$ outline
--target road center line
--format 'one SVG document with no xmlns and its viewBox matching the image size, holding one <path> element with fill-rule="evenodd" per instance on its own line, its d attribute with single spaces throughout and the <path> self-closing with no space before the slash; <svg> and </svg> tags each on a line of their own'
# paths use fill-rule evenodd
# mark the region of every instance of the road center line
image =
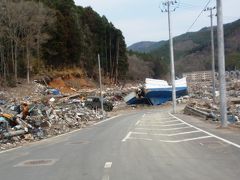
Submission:
<svg viewBox="0 0 240 180">
<path fill-rule="evenodd" d="M 106 162 L 104 166 L 105 169 L 107 169 L 111 168 L 112 164 L 112 162 Z"/>
<path fill-rule="evenodd" d="M 102 179 L 103 180 L 109 180 L 109 178 L 110 180 L 109 175 L 104 175 Z"/>
<path fill-rule="evenodd" d="M 197 127 L 190 124 L 177 117 L 170 113 L 168 114 L 175 118 L 182 122 L 183 122 L 187 125 L 192 127 L 209 135 L 210 136 L 215 137 L 215 138 L 220 140 L 231 145 L 236 147 L 240 149 L 240 145 L 230 141 L 226 139 L 220 137 L 209 132 Z"/>
<path fill-rule="evenodd" d="M 109 169 L 111 168 L 112 164 L 112 162 L 106 162 L 104 166 L 104 177 L 103 175 L 102 180 L 109 180 L 110 179 L 109 176 Z"/>
</svg>

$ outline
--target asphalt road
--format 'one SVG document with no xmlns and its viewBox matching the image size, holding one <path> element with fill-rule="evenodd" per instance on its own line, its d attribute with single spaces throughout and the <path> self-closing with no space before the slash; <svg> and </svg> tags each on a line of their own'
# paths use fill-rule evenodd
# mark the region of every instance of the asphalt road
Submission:
<svg viewBox="0 0 240 180">
<path fill-rule="evenodd" d="M 224 130 L 217 130 L 214 125 L 210 125 L 187 116 L 175 115 L 181 118 L 174 117 L 165 109 L 163 110 L 147 110 L 117 117 L 101 123 L 70 134 L 40 142 L 31 144 L 8 152 L 4 152 L 0 154 L 0 179 L 3 180 L 108 180 L 214 180 L 239 180 L 240 174 L 240 147 L 238 141 L 240 136 L 239 132 L 231 132 Z"/>
</svg>

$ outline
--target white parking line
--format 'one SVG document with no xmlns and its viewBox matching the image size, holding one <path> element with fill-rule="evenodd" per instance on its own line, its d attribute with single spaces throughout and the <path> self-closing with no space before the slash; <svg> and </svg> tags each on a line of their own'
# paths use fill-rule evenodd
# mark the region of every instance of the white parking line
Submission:
<svg viewBox="0 0 240 180">
<path fill-rule="evenodd" d="M 177 130 L 184 129 L 193 128 L 189 126 L 185 126 L 187 127 L 176 128 L 162 129 L 157 129 L 143 128 L 136 128 L 134 129 L 145 130 L 159 130 L 166 131 Z"/>
<path fill-rule="evenodd" d="M 139 124 L 139 126 L 150 127 L 169 127 L 182 125 L 186 124 L 184 123 L 177 123 L 179 124 L 174 124 L 160 125 L 145 125 Z"/>
<path fill-rule="evenodd" d="M 165 120 L 174 119 L 176 118 L 168 117 L 158 117 L 159 120 Z"/>
<path fill-rule="evenodd" d="M 202 136 L 200 137 L 192 138 L 180 140 L 156 140 L 158 141 L 166 143 L 176 143 L 185 142 L 197 140 L 203 139 L 212 138 L 212 136 Z M 138 140 L 153 141 L 153 139 L 147 138 L 142 138 L 130 137 L 127 139 Z"/>
<path fill-rule="evenodd" d="M 141 120 L 138 120 L 135 125 L 135 126 L 139 125 L 140 121 Z"/>
<path fill-rule="evenodd" d="M 132 132 L 129 132 L 126 136 L 122 141 L 123 142 L 125 142 L 128 138 L 129 140 L 129 136 L 130 137 Z"/>
<path fill-rule="evenodd" d="M 138 138 L 134 137 L 130 137 L 127 139 L 138 140 L 142 140 L 149 141 L 153 141 L 153 139 L 145 138 Z"/>
<path fill-rule="evenodd" d="M 203 132 L 209 135 L 210 136 L 211 136 L 224 142 L 236 147 L 240 149 L 240 145 L 230 141 L 226 139 L 220 137 L 204 130 L 190 124 L 186 122 L 179 118 L 178 118 L 170 113 L 168 114 L 175 118 L 182 122 L 183 122 L 187 125 L 198 130 Z"/>
<path fill-rule="evenodd" d="M 196 133 L 201 133 L 201 132 L 206 134 L 206 136 L 202 136 L 193 138 L 189 138 L 180 140 L 157 140 L 157 141 L 169 143 L 174 143 L 185 142 L 203 139 L 210 138 L 215 138 L 240 149 L 240 145 L 223 138 L 220 137 L 202 129 L 190 124 L 179 118 L 170 113 L 168 114 L 172 117 L 167 119 L 176 119 L 174 120 L 166 121 L 162 122 L 152 121 L 143 120 L 141 121 L 139 120 L 136 124 L 137 127 L 134 129 L 138 130 L 142 130 L 159 131 L 166 131 L 177 130 L 193 128 L 195 130 L 184 132 L 168 134 L 160 133 L 137 132 L 129 132 L 126 136 L 122 141 L 123 142 L 124 142 L 128 139 L 143 140 L 149 141 L 153 141 L 153 139 L 149 138 L 143 138 L 131 137 L 132 134 L 146 135 L 161 136 L 165 136 L 169 137 L 182 135 Z M 185 125 L 183 124 L 187 125 L 185 127 L 173 128 L 143 128 L 146 127 L 169 127 L 181 125 Z M 172 122 L 180 122 L 182 123 L 170 124 L 166 124 Z M 145 125 L 144 122 L 150 123 L 150 125 Z M 141 126 L 140 128 L 139 125 Z"/>
<path fill-rule="evenodd" d="M 195 131 L 191 131 L 178 133 L 170 134 L 161 134 L 155 133 L 151 134 L 151 133 L 137 132 L 130 132 L 133 134 L 146 135 L 161 136 L 166 136 L 170 137 L 175 136 L 189 134 L 198 133 L 202 131 L 197 130 Z"/>
<path fill-rule="evenodd" d="M 151 117 L 151 119 L 149 118 L 150 119 L 145 119 L 145 121 L 157 121 L 157 122 L 171 120 L 175 120 L 177 119 L 170 117 L 166 118 L 156 117 L 158 118 Z"/>
<path fill-rule="evenodd" d="M 191 138 L 180 140 L 157 140 L 159 141 L 169 143 L 174 143 L 185 142 L 197 140 L 210 138 L 213 136 L 200 136 L 202 137 Z"/>
<path fill-rule="evenodd" d="M 145 120 L 140 122 L 145 123 L 146 122 L 147 123 L 160 124 L 164 124 L 174 122 L 179 122 L 179 120 L 163 121 L 150 121 L 152 120 L 149 121 Z"/>
</svg>

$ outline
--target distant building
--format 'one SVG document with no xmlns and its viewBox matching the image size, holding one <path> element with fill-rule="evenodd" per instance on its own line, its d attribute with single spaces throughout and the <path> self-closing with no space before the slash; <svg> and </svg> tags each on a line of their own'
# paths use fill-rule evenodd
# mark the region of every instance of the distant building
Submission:
<svg viewBox="0 0 240 180">
<path fill-rule="evenodd" d="M 210 71 L 199 71 L 195 72 L 183 73 L 183 77 L 186 77 L 187 78 L 187 82 L 201 82 L 212 81 L 212 72 Z"/>
<path fill-rule="evenodd" d="M 187 81 L 188 91 L 190 94 L 194 92 L 196 92 L 203 88 L 207 87 L 211 87 L 212 85 L 212 71 L 199 71 L 195 72 L 183 73 L 183 77 L 186 77 Z"/>
</svg>

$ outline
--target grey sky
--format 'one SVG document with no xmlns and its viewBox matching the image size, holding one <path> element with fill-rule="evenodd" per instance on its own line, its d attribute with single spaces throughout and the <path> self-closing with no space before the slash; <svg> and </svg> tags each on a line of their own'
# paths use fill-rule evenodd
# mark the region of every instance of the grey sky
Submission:
<svg viewBox="0 0 240 180">
<path fill-rule="evenodd" d="M 125 37 L 127 45 L 130 45 L 137 42 L 142 41 L 155 41 L 166 40 L 168 39 L 167 18 L 167 13 L 161 13 L 160 4 L 164 1 L 158 0 L 75 0 L 76 4 L 86 7 L 86 6 L 90 6 L 101 15 L 105 15 L 117 28 L 121 29 Z M 173 32 L 174 36 L 182 34 L 186 32 L 198 15 L 208 1 L 209 0 L 178 0 L 179 4 L 179 8 L 173 14 Z M 240 0 L 223 0 L 224 23 L 228 23 L 238 19 L 240 19 L 240 13 L 239 9 L 240 5 Z M 204 27 L 209 26 L 210 22 L 208 17 L 208 13 L 203 13 L 199 19 L 190 31 L 196 31 Z M 211 7 L 216 4 L 216 0 L 212 0 L 209 6 Z"/>
</svg>

